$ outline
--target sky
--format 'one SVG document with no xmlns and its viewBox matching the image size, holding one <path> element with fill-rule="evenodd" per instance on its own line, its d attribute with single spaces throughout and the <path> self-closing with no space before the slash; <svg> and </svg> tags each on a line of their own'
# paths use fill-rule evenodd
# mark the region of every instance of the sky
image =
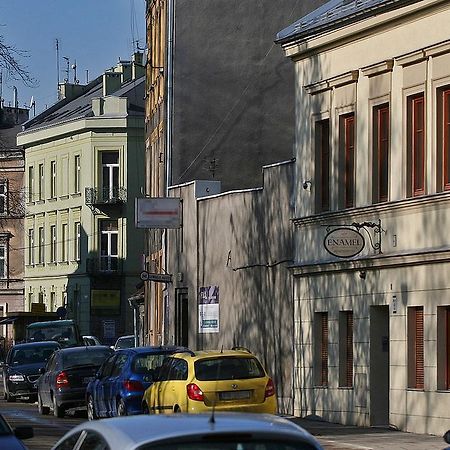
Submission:
<svg viewBox="0 0 450 450">
<path fill-rule="evenodd" d="M 59 79 L 61 83 L 67 76 L 67 64 L 64 57 L 68 57 L 70 67 L 76 62 L 76 73 L 80 84 L 85 84 L 87 79 L 92 80 L 117 63 L 119 59 L 129 60 L 136 46 L 132 43 L 138 40 L 140 49 L 145 48 L 145 0 L 0 0 L 0 33 L 5 43 L 27 52 L 26 57 L 19 58 L 20 62 L 25 65 L 36 82 L 34 87 L 27 87 L 20 81 L 8 79 L 3 70 L 2 96 L 6 105 L 13 102 L 13 86 L 17 87 L 19 107 L 29 107 L 32 96 L 36 104 L 36 114 L 57 102 L 57 75 L 56 38 L 59 42 Z M 74 70 L 70 68 L 69 81 L 73 82 Z"/>
</svg>

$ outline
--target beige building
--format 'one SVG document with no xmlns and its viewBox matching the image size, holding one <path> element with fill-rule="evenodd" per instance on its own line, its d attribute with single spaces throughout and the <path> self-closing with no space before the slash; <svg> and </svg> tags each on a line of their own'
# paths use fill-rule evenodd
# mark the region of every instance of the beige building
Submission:
<svg viewBox="0 0 450 450">
<path fill-rule="evenodd" d="M 144 71 L 141 54 L 136 53 L 131 61 L 122 61 L 86 86 L 67 83 L 61 86 L 62 100 L 25 124 L 24 129 L 18 136 L 18 142 L 25 150 L 27 195 L 25 229 L 26 264 L 25 275 L 25 308 L 30 311 L 35 303 L 44 304 L 45 311 L 54 311 L 63 305 L 68 311 L 68 317 L 77 320 L 84 334 L 93 333 L 105 342 L 112 342 L 119 335 L 132 332 L 132 314 L 127 299 L 136 290 L 143 251 L 143 233 L 134 229 L 134 200 L 144 188 Z"/>
<path fill-rule="evenodd" d="M 450 277 L 450 242 L 446 229 L 450 216 L 450 37 L 448 31 L 450 3 L 442 0 L 349 2 L 334 0 L 279 33 L 277 38 L 287 56 L 293 60 L 296 73 L 296 167 L 294 296 L 295 306 L 295 415 L 317 414 L 328 420 L 359 425 L 393 425 L 403 430 L 441 435 L 450 427 Z M 358 249 L 349 249 L 348 237 L 361 240 L 366 239 L 360 253 L 351 257 L 333 256 L 326 248 L 336 255 L 355 253 Z M 343 236 L 335 233 L 336 228 L 345 228 Z"/>
</svg>

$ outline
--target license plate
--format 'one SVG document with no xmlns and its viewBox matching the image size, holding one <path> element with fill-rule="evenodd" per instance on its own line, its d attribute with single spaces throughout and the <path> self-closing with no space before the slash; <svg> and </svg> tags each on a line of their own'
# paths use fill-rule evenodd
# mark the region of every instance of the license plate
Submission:
<svg viewBox="0 0 450 450">
<path fill-rule="evenodd" d="M 250 391 L 246 390 L 248 391 L 230 391 L 220 392 L 218 397 L 222 400 L 226 400 L 245 399 L 249 399 L 250 397 Z"/>
<path fill-rule="evenodd" d="M 94 377 L 84 377 L 82 381 L 84 386 L 85 385 L 86 385 L 94 379 Z"/>
</svg>

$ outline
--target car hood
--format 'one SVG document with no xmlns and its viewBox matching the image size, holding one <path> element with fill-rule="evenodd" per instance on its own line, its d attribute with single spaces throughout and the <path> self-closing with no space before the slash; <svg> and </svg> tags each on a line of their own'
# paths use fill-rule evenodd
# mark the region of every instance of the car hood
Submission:
<svg viewBox="0 0 450 450">
<path fill-rule="evenodd" d="M 12 435 L 0 435 L 0 448 L 4 449 L 13 450 L 26 450 L 26 448 L 24 445 L 16 436 Z"/>
<path fill-rule="evenodd" d="M 45 362 L 39 362 L 41 363 L 37 363 L 20 365 L 9 366 L 8 369 L 8 373 L 20 373 L 26 375 L 32 375 L 37 374 L 39 373 L 39 369 L 45 366 Z"/>
</svg>

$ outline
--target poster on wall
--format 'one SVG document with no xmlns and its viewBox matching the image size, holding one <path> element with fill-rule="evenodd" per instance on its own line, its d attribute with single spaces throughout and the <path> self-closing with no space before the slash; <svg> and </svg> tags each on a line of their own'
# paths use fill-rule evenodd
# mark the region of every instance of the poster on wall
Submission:
<svg viewBox="0 0 450 450">
<path fill-rule="evenodd" d="M 219 333 L 219 286 L 207 286 L 199 288 L 199 333 Z"/>
</svg>

